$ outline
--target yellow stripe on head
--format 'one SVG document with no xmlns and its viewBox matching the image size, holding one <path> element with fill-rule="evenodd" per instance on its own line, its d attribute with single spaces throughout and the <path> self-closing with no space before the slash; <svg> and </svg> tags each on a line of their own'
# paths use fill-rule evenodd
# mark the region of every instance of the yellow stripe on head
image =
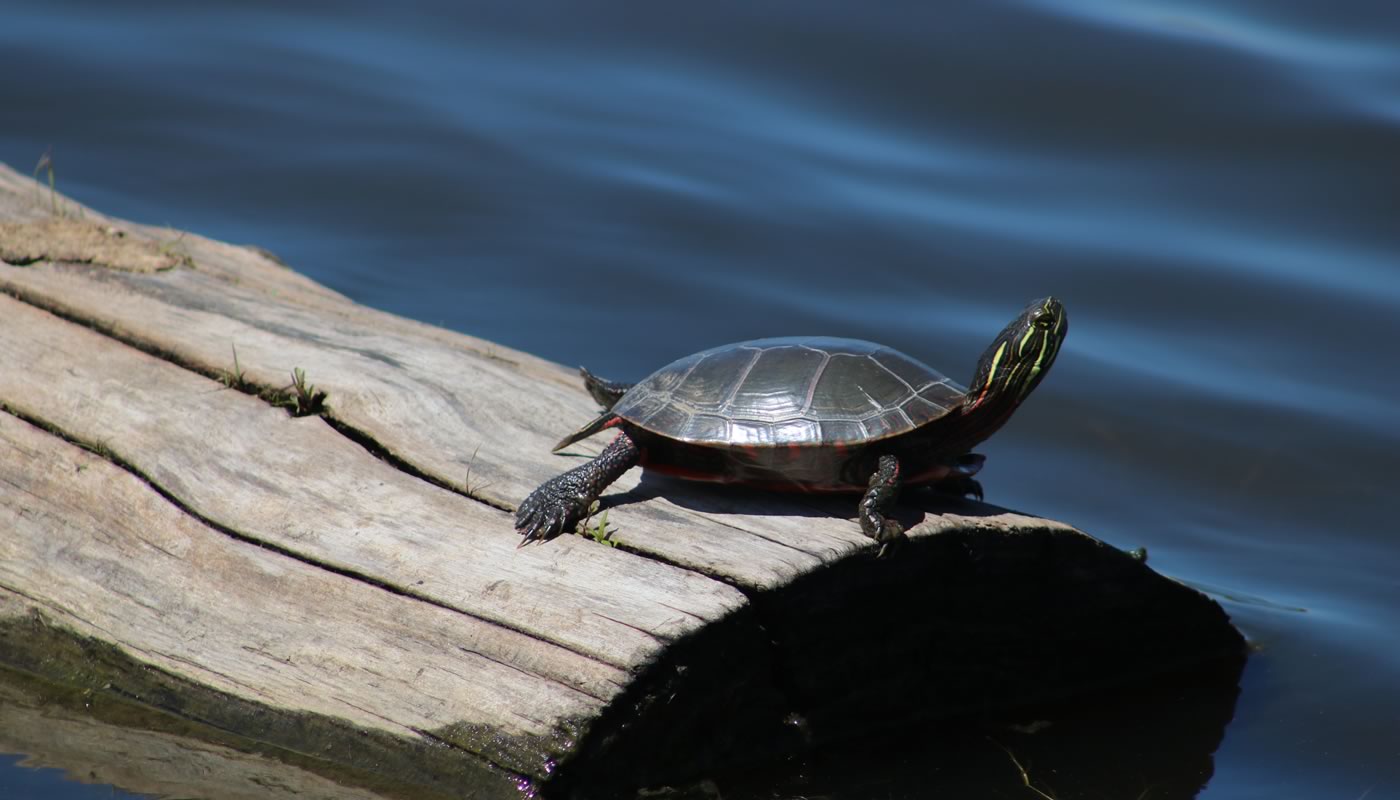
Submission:
<svg viewBox="0 0 1400 800">
<path fill-rule="evenodd" d="M 1052 336 L 1042 336 L 1041 341 L 1041 348 L 1035 360 L 1030 366 L 1030 374 L 1022 385 L 1019 399 L 1023 401 L 1035 381 L 1037 376 L 1041 371 L 1045 358 L 1047 349 L 1051 340 Z"/>
<path fill-rule="evenodd" d="M 993 356 L 985 381 L 979 394 L 973 406 L 980 404 L 986 396 L 994 381 L 1001 361 L 1005 354 L 1007 346 L 1007 342 L 1002 342 Z"/>
<path fill-rule="evenodd" d="M 987 384 L 990 385 L 996 377 L 1000 363 L 1006 352 L 1007 343 L 1003 342 L 995 353 L 989 369 Z"/>
<path fill-rule="evenodd" d="M 1017 352 L 1017 356 L 1024 355 L 1027 344 L 1036 331 L 1035 325 L 1032 325 L 1027 327 L 1025 334 L 1022 337 L 1018 345 Z"/>
</svg>

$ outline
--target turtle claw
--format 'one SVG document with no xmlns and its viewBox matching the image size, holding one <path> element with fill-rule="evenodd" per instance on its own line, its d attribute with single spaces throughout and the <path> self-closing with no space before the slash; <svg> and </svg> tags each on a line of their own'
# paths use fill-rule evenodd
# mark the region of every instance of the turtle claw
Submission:
<svg viewBox="0 0 1400 800">
<path fill-rule="evenodd" d="M 886 518 L 879 531 L 872 537 L 880 546 L 875 558 L 882 558 L 889 552 L 896 549 L 908 540 L 902 525 L 896 521 Z"/>
<path fill-rule="evenodd" d="M 981 484 L 974 477 L 981 469 L 985 460 L 983 455 L 975 453 L 969 453 L 958 459 L 954 467 L 952 475 L 936 486 L 937 490 L 941 493 L 963 498 L 972 498 L 980 502 L 984 501 L 984 494 Z"/>
<path fill-rule="evenodd" d="M 562 474 L 542 484 L 521 502 L 516 513 L 515 528 L 524 538 L 523 543 L 551 539 L 562 534 L 573 532 L 578 522 L 586 517 L 590 507 L 605 488 L 638 462 L 640 455 L 638 446 L 624 429 L 597 458 Z"/>
<path fill-rule="evenodd" d="M 959 498 L 970 498 L 980 502 L 984 501 L 984 493 L 980 482 L 970 477 L 954 477 L 928 487 L 928 491 L 937 496 Z"/>
<path fill-rule="evenodd" d="M 519 547 L 532 542 L 548 540 L 571 530 L 586 513 L 591 498 L 580 496 L 573 485 L 575 481 L 568 480 L 569 472 L 543 484 L 528 496 L 519 506 L 516 513 L 515 528 L 524 537 Z"/>
<path fill-rule="evenodd" d="M 979 502 L 984 501 L 984 492 L 980 482 L 972 478 L 968 477 L 956 482 L 952 490 L 964 498 L 972 498 Z"/>
<path fill-rule="evenodd" d="M 875 558 L 882 558 L 908 541 L 903 528 L 899 523 L 887 519 L 883 534 L 884 538 L 875 539 L 880 545 Z"/>
</svg>

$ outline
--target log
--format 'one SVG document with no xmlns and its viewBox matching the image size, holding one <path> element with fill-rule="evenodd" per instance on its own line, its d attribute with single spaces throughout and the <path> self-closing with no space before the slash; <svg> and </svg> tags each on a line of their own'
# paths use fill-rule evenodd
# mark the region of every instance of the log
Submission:
<svg viewBox="0 0 1400 800">
<path fill-rule="evenodd" d="M 270 798 L 400 798 L 418 800 L 457 800 L 463 797 L 520 797 L 496 774 L 454 757 L 451 748 L 414 746 L 401 738 L 377 734 L 319 718 L 264 714 L 261 706 L 175 679 L 167 673 L 136 664 L 110 646 L 46 624 L 38 615 L 22 615 L 23 598 L 0 592 L 0 610 L 21 615 L 3 627 L 6 644 L 17 646 L 6 661 L 24 661 L 23 654 L 43 653 L 44 661 L 22 669 L 0 668 L 0 752 L 26 754 L 20 765 L 64 769 L 70 778 L 86 783 L 107 783 L 151 796 L 262 800 Z M 35 671 L 54 674 L 68 670 L 61 683 L 36 676 Z M 358 764 L 340 754 L 346 748 L 360 757 Z M 25 636 L 22 643 L 8 641 L 12 633 Z"/>
<path fill-rule="evenodd" d="M 287 268 L 264 251 L 108 218 L 64 198 L 58 215 L 33 181 L 0 167 L 0 550 L 0 663 L 21 674 L 106 693 L 191 723 L 198 739 L 213 730 L 330 780 L 410 795 L 505 796 L 526 783 L 557 794 L 664 783 L 904 724 L 990 713 L 1242 657 L 1243 641 L 1214 601 L 1151 570 L 1143 561 L 1060 523 L 977 503 L 910 495 L 899 510 L 911 542 L 884 559 L 858 531 L 851 502 L 692 485 L 633 472 L 606 496 L 616 547 L 576 535 L 517 550 L 511 511 L 533 487 L 600 449 L 583 441 L 565 458 L 549 455 L 552 443 L 596 412 L 573 372 L 531 355 L 359 306 Z"/>
</svg>

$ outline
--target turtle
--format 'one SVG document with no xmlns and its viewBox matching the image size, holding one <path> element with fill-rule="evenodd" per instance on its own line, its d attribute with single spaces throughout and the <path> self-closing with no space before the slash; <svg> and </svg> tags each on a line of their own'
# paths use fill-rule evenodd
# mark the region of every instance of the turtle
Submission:
<svg viewBox="0 0 1400 800">
<path fill-rule="evenodd" d="M 572 530 L 607 486 L 635 466 L 686 479 L 746 485 L 781 491 L 862 493 L 856 512 L 862 533 L 884 546 L 903 538 L 903 526 L 887 516 L 902 486 L 928 485 L 960 495 L 983 496 L 974 478 L 985 460 L 970 450 L 998 430 L 1043 378 L 1055 359 L 1068 330 L 1063 303 L 1049 297 L 1033 301 L 997 335 L 980 359 L 968 389 L 929 366 L 890 347 L 857 339 L 805 336 L 760 339 L 719 346 L 676 360 L 634 385 L 612 382 L 580 369 L 587 389 L 604 411 L 553 447 L 555 452 L 606 429 L 617 430 L 614 440 L 595 458 L 542 484 L 519 504 L 514 525 L 526 544 Z"/>
</svg>

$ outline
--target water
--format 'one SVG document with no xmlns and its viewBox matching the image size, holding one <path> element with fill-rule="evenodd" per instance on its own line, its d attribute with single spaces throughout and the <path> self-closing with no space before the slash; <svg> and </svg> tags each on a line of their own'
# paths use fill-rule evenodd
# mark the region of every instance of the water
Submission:
<svg viewBox="0 0 1400 800">
<path fill-rule="evenodd" d="M 990 337 L 1030 298 L 1053 293 L 1069 306 L 1073 329 L 1053 373 L 986 451 L 989 500 L 1065 520 L 1122 547 L 1147 546 L 1155 568 L 1212 592 L 1257 646 L 1204 798 L 1400 798 L 1400 545 L 1392 512 L 1400 429 L 1395 347 L 1400 330 L 1400 4 L 1373 2 L 1023 0 L 996 5 L 882 4 L 878 13 L 846 3 L 677 5 L 538 3 L 469 10 L 365 3 L 67 3 L 6 1 L 0 9 L 0 159 L 25 171 L 52 145 L 60 188 L 106 213 L 268 247 L 303 272 L 359 301 L 627 380 L 702 347 L 750 337 L 815 333 L 882 340 L 965 380 Z M 79 797 L 67 788 L 25 789 L 37 774 L 0 762 L 0 796 Z M 903 796 L 908 787 L 874 783 L 869 797 Z"/>
</svg>

